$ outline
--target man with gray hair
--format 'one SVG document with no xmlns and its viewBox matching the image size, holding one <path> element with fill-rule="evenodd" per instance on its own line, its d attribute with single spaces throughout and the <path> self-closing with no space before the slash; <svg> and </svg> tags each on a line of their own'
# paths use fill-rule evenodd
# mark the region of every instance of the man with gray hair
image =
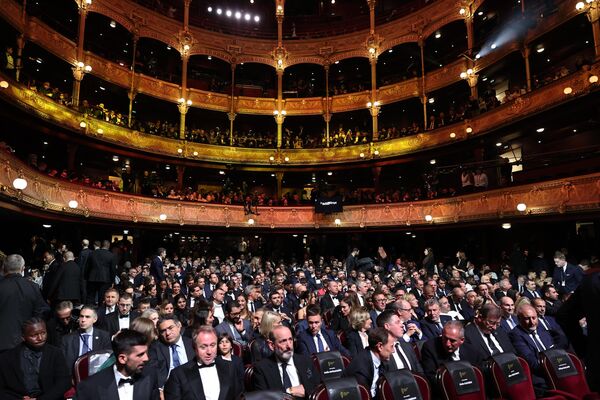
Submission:
<svg viewBox="0 0 600 400">
<path fill-rule="evenodd" d="M 257 310 L 263 307 L 263 303 L 261 299 L 262 295 L 260 286 L 251 285 L 247 285 L 245 289 L 245 293 L 247 297 L 247 307 L 248 311 L 253 313 Z"/>
<path fill-rule="evenodd" d="M 68 250 L 64 255 L 64 261 L 60 266 L 49 290 L 49 296 L 50 300 L 53 305 L 57 304 L 62 301 L 67 300 L 71 301 L 74 305 L 78 305 L 81 300 L 82 274 L 79 266 L 75 261 L 74 253 Z"/>
<path fill-rule="evenodd" d="M 25 262 L 22 256 L 17 254 L 13 254 L 6 257 L 3 263 L 3 270 L 4 278 L 0 283 L 0 321 L 2 321 L 2 329 L 0 329 L 0 352 L 10 349 L 22 342 L 22 333 L 21 326 L 27 320 L 33 317 L 41 317 L 50 311 L 48 306 L 43 299 L 38 286 L 34 283 L 28 280 L 23 277 Z"/>
</svg>

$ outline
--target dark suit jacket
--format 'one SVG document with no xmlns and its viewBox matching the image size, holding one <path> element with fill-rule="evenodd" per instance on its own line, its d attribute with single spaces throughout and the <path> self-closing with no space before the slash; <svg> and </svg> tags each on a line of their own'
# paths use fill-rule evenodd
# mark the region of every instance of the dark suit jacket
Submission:
<svg viewBox="0 0 600 400">
<path fill-rule="evenodd" d="M 539 352 L 531 336 L 519 325 L 512 330 L 509 335 L 511 341 L 515 349 L 516 354 L 524 358 L 529 365 L 533 373 L 539 375 L 540 373 Z M 552 338 L 548 332 L 538 327 L 537 333 L 545 347 L 548 349 L 554 346 Z"/>
<path fill-rule="evenodd" d="M 558 347 L 563 349 L 567 349 L 569 345 L 569 341 L 565 333 L 554 317 L 548 316 L 542 317 L 538 316 L 538 329 L 543 329 L 547 331 L 553 339 L 554 344 Z M 545 322 L 545 326 L 541 321 Z M 548 329 L 546 329 L 547 325 Z"/>
<path fill-rule="evenodd" d="M 149 348 L 149 357 L 158 370 L 159 384 L 160 388 L 164 386 L 169 374 L 170 366 L 170 358 L 171 350 L 169 346 L 159 341 L 154 341 Z M 184 346 L 188 360 L 191 360 L 195 358 L 195 353 L 193 349 L 193 344 L 190 338 L 182 336 Z"/>
<path fill-rule="evenodd" d="M 355 357 L 359 353 L 365 348 L 359 335 L 358 331 L 354 330 L 346 331 L 346 341 L 345 346 L 350 353 L 351 357 Z"/>
<path fill-rule="evenodd" d="M 38 382 L 41 390 L 43 394 L 37 397 L 38 400 L 62 400 L 64 393 L 70 387 L 71 381 L 71 375 L 66 363 L 63 355 L 60 349 L 51 345 L 46 344 L 43 348 L 39 371 Z M 21 356 L 24 346 L 22 343 L 12 349 L 7 351 L 0 356 L 0 396 L 3 400 L 14 399 L 21 399 L 26 395 L 21 364 Z"/>
<path fill-rule="evenodd" d="M 34 283 L 24 278 L 19 274 L 10 274 L 0 281 L 0 321 L 2 321 L 2 326 L 0 330 L 0 351 L 10 349 L 21 343 L 21 325 L 28 319 L 34 316 L 44 317 L 50 310 L 49 306 L 44 300 L 38 286 Z"/>
<path fill-rule="evenodd" d="M 78 323 L 75 317 L 72 316 L 71 320 L 68 325 L 65 326 L 62 322 L 57 320 L 56 316 L 54 316 L 46 322 L 47 334 L 47 343 L 48 343 L 59 348 L 62 344 L 62 338 L 66 335 L 75 331 L 78 329 Z"/>
<path fill-rule="evenodd" d="M 426 376 L 432 384 L 434 383 L 437 369 L 444 363 L 452 360 L 451 355 L 446 352 L 442 345 L 442 341 L 441 337 L 436 337 L 425 342 L 421 351 L 423 368 Z M 476 367 L 481 367 L 484 360 L 480 356 L 479 352 L 475 350 L 471 344 L 464 342 L 459 351 L 460 360 L 469 362 Z"/>
<path fill-rule="evenodd" d="M 364 386 L 369 392 L 374 378 L 374 367 L 370 349 L 367 348 L 358 353 L 352 360 L 343 373 L 345 377 L 355 377 L 358 383 L 359 384 Z"/>
<path fill-rule="evenodd" d="M 253 381 L 255 390 L 271 390 L 284 391 L 281 377 L 275 355 L 257 362 L 254 369 Z M 319 374 L 315 369 L 311 359 L 307 356 L 298 354 L 294 354 L 293 359 L 298 375 L 299 381 L 304 387 L 307 399 L 309 394 L 313 392 L 320 380 Z"/>
<path fill-rule="evenodd" d="M 113 368 L 109 367 L 102 370 L 82 381 L 78 384 L 75 400 L 119 400 L 119 396 Z M 145 366 L 139 377 L 135 378 L 133 392 L 133 400 L 158 400 L 160 397 L 157 379 L 156 371 L 149 367 Z"/>
<path fill-rule="evenodd" d="M 118 305 L 117 307 L 117 311 L 107 314 L 103 319 L 100 328 L 108 332 L 111 337 L 119 331 L 119 321 L 120 315 L 119 317 Z M 129 319 L 130 325 L 136 318 L 140 316 L 139 312 L 135 311 L 131 311 L 129 314 Z"/>
<path fill-rule="evenodd" d="M 512 330 L 506 319 L 502 318 L 501 320 L 500 327 L 502 329 L 506 332 L 505 333 L 509 334 Z M 512 315 L 510 317 L 516 327 L 517 326 L 519 325 L 519 322 L 516 316 Z"/>
<path fill-rule="evenodd" d="M 499 289 L 497 289 L 494 294 L 494 298 L 495 296 L 496 300 L 500 300 L 502 297 L 507 296 L 514 300 L 515 302 L 516 298 L 517 291 L 513 289 L 508 290 L 506 293 L 506 294 L 502 291 Z"/>
<path fill-rule="evenodd" d="M 536 297 L 534 294 L 527 289 L 526 288 L 523 292 L 523 296 L 524 296 L 531 300 Z M 539 291 L 537 289 L 533 292 L 537 293 L 537 297 L 541 297 L 540 298 L 542 297 Z"/>
<path fill-rule="evenodd" d="M 49 290 L 49 297 L 52 301 L 57 302 L 64 300 L 70 300 L 81 301 L 81 273 L 79 265 L 75 261 L 71 260 L 63 263 L 59 268 Z"/>
<path fill-rule="evenodd" d="M 75 362 L 79 356 L 80 341 L 79 330 L 63 337 L 61 346 L 70 372 L 73 368 Z M 103 350 L 112 350 L 111 342 L 111 338 L 108 332 L 95 328 L 93 329 L 92 346 L 92 351 Z"/>
<path fill-rule="evenodd" d="M 315 344 L 313 336 L 307 331 L 303 329 L 296 337 L 296 347 L 299 354 L 311 355 L 319 352 Z M 333 331 L 321 328 L 321 335 L 327 347 L 332 351 L 338 351 L 345 356 L 350 356 L 350 352 L 342 345 L 337 337 L 333 332 Z"/>
<path fill-rule="evenodd" d="M 164 395 L 166 400 L 205 400 L 203 385 L 199 372 L 197 358 L 191 358 L 189 362 L 173 370 L 165 386 Z M 231 367 L 231 362 L 216 358 L 215 360 L 219 381 L 220 392 L 219 395 L 219 400 L 237 400 L 242 392 L 243 388 L 242 384 L 236 377 L 235 369 Z M 214 384 L 214 382 L 207 382 L 203 384 Z"/>
<path fill-rule="evenodd" d="M 320 303 L 320 307 L 323 314 L 326 312 L 335 308 L 335 305 L 329 293 L 327 293 L 321 298 Z"/>
<path fill-rule="evenodd" d="M 109 250 L 100 248 L 93 251 L 90 256 L 88 265 L 86 271 L 86 280 L 90 282 L 98 282 L 109 283 L 113 282 L 116 274 L 116 258 Z"/>
<path fill-rule="evenodd" d="M 426 319 L 422 319 L 421 322 L 421 329 L 423 333 L 423 340 L 431 339 L 437 337 L 441 335 L 441 329 L 438 328 L 436 324 L 433 323 Z M 451 317 L 444 315 L 440 315 L 440 321 L 443 327 L 444 324 L 452 319 Z"/>
<path fill-rule="evenodd" d="M 51 294 L 50 290 L 53 286 L 55 282 L 60 265 L 60 262 L 55 258 L 49 265 L 47 270 L 44 274 L 43 278 L 42 293 L 45 300 L 49 299 Z"/>
<path fill-rule="evenodd" d="M 462 308 L 461 315 L 464 317 L 465 321 L 471 322 L 474 319 L 475 315 L 475 311 L 466 301 Z"/>
<path fill-rule="evenodd" d="M 555 268 L 553 276 L 553 283 L 557 290 L 562 291 L 569 293 L 574 292 L 579 285 L 583 277 L 583 272 L 581 268 L 572 264 L 568 263 L 566 267 L 566 272 L 563 272 L 562 268 Z M 561 285 L 564 280 L 565 286 Z"/>
<path fill-rule="evenodd" d="M 163 267 L 163 263 L 162 259 L 158 256 L 155 256 L 152 260 L 150 266 L 150 271 L 151 275 L 155 277 L 156 284 L 158 284 L 160 281 L 165 279 L 165 277 Z"/>
<path fill-rule="evenodd" d="M 411 344 L 408 343 L 401 339 L 398 342 L 407 358 L 411 366 L 411 371 L 422 374 L 424 373 L 423 368 L 415 353 L 415 352 Z M 393 371 L 399 369 L 395 361 L 395 359 L 392 355 L 388 363 L 388 370 Z"/>
<path fill-rule="evenodd" d="M 473 322 L 465 327 L 465 342 L 471 344 L 475 350 L 479 352 L 482 359 L 490 358 L 491 354 L 486 344 L 477 327 Z M 504 352 L 510 352 L 515 353 L 515 350 L 506 332 L 502 329 L 498 329 L 494 332 L 492 334 L 501 347 Z"/>
<path fill-rule="evenodd" d="M 220 355 L 216 357 L 221 359 L 225 362 L 230 363 L 231 367 L 234 369 L 236 377 L 243 386 L 245 370 L 244 364 L 242 358 L 232 354 L 231 358 L 233 359 L 231 361 L 223 359 Z"/>
<path fill-rule="evenodd" d="M 77 262 L 80 268 L 83 277 L 84 276 L 88 265 L 89 259 L 93 251 L 93 250 L 89 248 L 85 248 L 81 250 L 81 251 L 78 258 L 77 257 Z"/>
</svg>

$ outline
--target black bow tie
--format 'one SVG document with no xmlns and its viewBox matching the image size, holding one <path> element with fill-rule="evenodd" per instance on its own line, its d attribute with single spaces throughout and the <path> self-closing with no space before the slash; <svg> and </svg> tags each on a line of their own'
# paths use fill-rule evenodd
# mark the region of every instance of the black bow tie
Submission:
<svg viewBox="0 0 600 400">
<path fill-rule="evenodd" d="M 124 318 L 129 318 L 129 314 L 125 314 L 127 315 L 119 315 L 119 318 L 123 319 Z"/>
<path fill-rule="evenodd" d="M 133 385 L 134 383 L 134 379 L 130 378 L 126 379 L 122 378 L 119 380 L 118 387 L 124 386 L 122 385 L 128 384 Z"/>
<path fill-rule="evenodd" d="M 215 366 L 215 362 L 213 362 L 209 364 L 200 364 L 198 367 L 199 369 L 206 368 L 214 367 Z"/>
</svg>

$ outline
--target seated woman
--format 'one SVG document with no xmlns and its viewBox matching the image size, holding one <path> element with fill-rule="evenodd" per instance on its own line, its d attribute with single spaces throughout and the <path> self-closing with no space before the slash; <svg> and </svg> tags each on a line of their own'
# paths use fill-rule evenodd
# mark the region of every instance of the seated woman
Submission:
<svg viewBox="0 0 600 400">
<path fill-rule="evenodd" d="M 233 339 L 228 333 L 224 332 L 218 335 L 218 357 L 226 361 L 231 362 L 234 370 L 238 379 L 243 383 L 244 375 L 244 367 L 243 362 L 241 358 L 233 354 Z"/>
<path fill-rule="evenodd" d="M 237 300 L 239 304 L 241 309 L 240 318 L 246 320 L 250 320 L 251 316 L 251 312 L 248 310 L 247 303 L 247 299 L 245 293 L 241 293 L 237 296 L 236 300 Z"/>
<path fill-rule="evenodd" d="M 406 301 L 408 301 L 411 307 L 411 319 L 416 320 L 421 320 L 424 316 L 424 311 L 419 307 L 419 303 L 418 300 L 414 294 L 410 293 L 409 293 L 404 296 L 404 297 Z"/>
<path fill-rule="evenodd" d="M 166 315 L 173 314 L 174 312 L 174 307 L 172 303 L 167 299 L 163 300 L 159 306 L 159 314 L 161 317 Z"/>
<path fill-rule="evenodd" d="M 332 320 L 330 326 L 334 332 L 347 331 L 351 329 L 350 316 L 351 312 L 360 308 L 360 305 L 357 294 L 349 291 L 344 298 L 340 302 L 339 306 L 334 309 L 333 314 Z"/>
<path fill-rule="evenodd" d="M 266 309 L 263 314 L 259 329 L 259 335 L 252 341 L 250 346 L 252 361 L 252 363 L 256 363 L 262 359 L 270 357 L 273 353 L 267 344 L 267 340 L 270 332 L 272 331 L 273 327 L 281 325 L 282 321 L 280 314 Z"/>
<path fill-rule="evenodd" d="M 347 332 L 346 342 L 346 348 L 351 352 L 351 357 L 355 357 L 361 351 L 368 346 L 368 332 L 373 324 L 369 313 L 366 309 L 361 307 L 351 312 L 350 317 L 351 330 Z"/>
<path fill-rule="evenodd" d="M 154 323 L 155 329 L 160 318 L 158 311 L 155 309 L 151 308 L 146 310 L 142 313 L 140 317 L 148 319 Z"/>
<path fill-rule="evenodd" d="M 190 312 L 187 308 L 187 300 L 184 295 L 180 293 L 173 298 L 172 302 L 175 306 L 174 313 L 177 317 L 181 323 L 184 328 L 188 326 L 190 317 L 189 316 Z"/>
</svg>

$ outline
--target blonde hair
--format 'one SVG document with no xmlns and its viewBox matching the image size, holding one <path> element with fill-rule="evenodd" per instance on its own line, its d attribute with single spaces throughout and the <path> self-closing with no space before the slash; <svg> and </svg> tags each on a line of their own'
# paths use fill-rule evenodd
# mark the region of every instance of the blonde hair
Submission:
<svg viewBox="0 0 600 400">
<path fill-rule="evenodd" d="M 368 311 L 363 307 L 356 309 L 351 311 L 350 316 L 350 323 L 353 329 L 358 330 L 362 329 L 365 323 L 370 317 Z"/>
<path fill-rule="evenodd" d="M 268 338 L 269 333 L 270 333 L 277 322 L 275 321 L 281 322 L 281 316 L 275 312 L 270 310 L 266 310 L 263 314 L 260 325 L 259 330 L 262 337 Z"/>
<path fill-rule="evenodd" d="M 147 343 L 149 344 L 158 338 L 155 326 L 153 321 L 148 318 L 138 317 L 131 324 L 130 329 L 141 333 L 145 335 L 148 339 Z"/>
</svg>

